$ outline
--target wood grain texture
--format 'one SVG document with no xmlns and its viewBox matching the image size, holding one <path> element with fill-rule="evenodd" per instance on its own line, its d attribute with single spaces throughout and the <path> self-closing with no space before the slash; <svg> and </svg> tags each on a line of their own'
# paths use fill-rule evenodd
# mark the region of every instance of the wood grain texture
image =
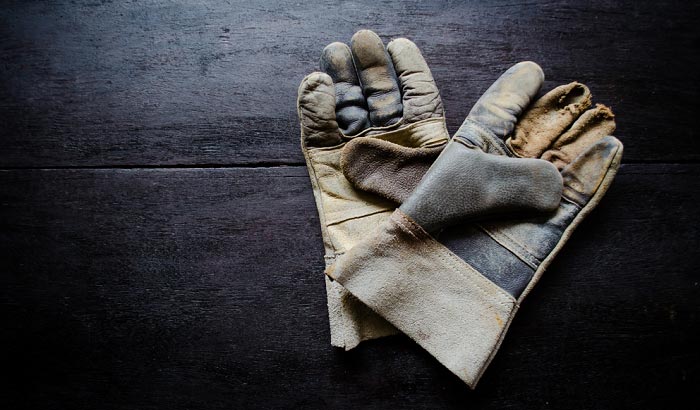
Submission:
<svg viewBox="0 0 700 410">
<path fill-rule="evenodd" d="M 0 9 L 0 345 L 0 364 L 7 378 L 0 392 L 0 409 L 370 408 L 627 409 L 685 408 L 700 383 L 700 279 L 697 260 L 700 237 L 700 150 L 695 119 L 698 106 L 699 3 L 676 1 L 535 1 L 529 2 L 375 1 L 73 1 L 5 1 Z M 359 28 L 372 28 L 386 40 L 401 36 L 412 38 L 424 52 L 442 93 L 452 133 L 480 95 L 510 64 L 527 59 L 537 61 L 547 73 L 546 89 L 575 79 L 588 84 L 596 101 L 611 105 L 618 118 L 617 136 L 625 143 L 625 165 L 603 202 L 580 227 L 521 308 L 500 351 L 474 393 L 406 337 L 385 338 L 344 353 L 330 347 L 322 276 L 323 250 L 314 202 L 299 146 L 295 104 L 297 86 L 304 75 L 316 69 L 321 49 L 331 41 L 346 41 Z"/>
<path fill-rule="evenodd" d="M 589 85 L 597 101 L 613 106 L 618 118 L 618 136 L 626 145 L 626 162 L 684 162 L 700 160 L 696 122 L 698 83 L 692 74 L 700 64 L 697 2 L 671 1 L 561 1 L 507 2 L 395 1 L 379 0 L 352 2 L 316 1 L 170 1 L 117 2 L 92 1 L 6 2 L 0 10 L 0 167 L 29 167 L 284 164 L 302 164 L 295 110 L 296 89 L 303 76 L 316 69 L 321 49 L 331 41 L 347 41 L 358 28 L 372 28 L 386 40 L 405 35 L 421 46 L 443 95 L 450 132 L 454 132 L 477 98 L 504 69 L 521 60 L 535 60 L 547 73 L 547 88 L 577 79 Z"/>
<path fill-rule="evenodd" d="M 606 198 L 580 228 L 523 305 L 501 349 L 474 393 L 404 336 L 370 342 L 347 354 L 329 347 L 322 270 L 322 242 L 308 177 L 303 167 L 247 168 L 22 170 L 0 170 L 0 300 L 2 367 L 9 378 L 0 397 L 4 408 L 176 409 L 181 408 L 361 408 L 380 409 L 491 408 L 616 409 L 679 408 L 698 384 L 700 330 L 700 279 L 697 273 L 700 165 L 624 165 Z"/>
</svg>

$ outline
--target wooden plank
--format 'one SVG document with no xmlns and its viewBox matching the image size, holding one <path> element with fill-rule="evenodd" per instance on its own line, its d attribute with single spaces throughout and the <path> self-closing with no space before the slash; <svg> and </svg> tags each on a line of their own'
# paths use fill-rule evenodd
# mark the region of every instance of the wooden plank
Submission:
<svg viewBox="0 0 700 410">
<path fill-rule="evenodd" d="M 454 133 L 476 99 L 501 72 L 517 61 L 528 59 L 539 62 L 548 74 L 547 88 L 577 79 L 588 84 L 597 100 L 613 106 L 619 121 L 618 136 L 627 144 L 625 160 L 674 162 L 700 160 L 695 120 L 699 85 L 687 74 L 700 64 L 697 48 L 698 3 L 675 1 L 639 2 L 635 1 L 493 2 L 457 4 L 435 1 L 396 2 L 379 0 L 344 3 L 317 1 L 233 1 L 202 2 L 149 1 L 145 2 L 11 2 L 0 9 L 0 167 L 175 165 L 210 164 L 301 164 L 295 106 L 296 89 L 303 76 L 316 69 L 320 50 L 331 41 L 347 41 L 359 28 L 370 27 L 387 39 L 400 36 L 412 37 L 422 49 L 443 92 L 450 131 Z"/>
<path fill-rule="evenodd" d="M 697 270 L 700 165 L 625 165 L 600 207 L 585 221 L 522 307 L 501 350 L 474 393 L 410 341 L 396 337 L 365 344 L 348 354 L 330 347 L 322 276 L 322 241 L 305 167 L 215 169 L 25 170 L 0 171 L 0 300 L 2 367 L 9 377 L 1 401 L 9 408 L 372 408 L 423 409 L 446 408 L 679 408 L 698 383 L 700 297 Z"/>
</svg>

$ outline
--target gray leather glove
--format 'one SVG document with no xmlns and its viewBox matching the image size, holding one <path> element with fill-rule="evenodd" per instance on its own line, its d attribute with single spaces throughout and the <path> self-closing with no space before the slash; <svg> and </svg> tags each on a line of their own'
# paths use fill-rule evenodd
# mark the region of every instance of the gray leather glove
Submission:
<svg viewBox="0 0 700 410">
<path fill-rule="evenodd" d="M 325 259 L 327 267 L 367 235 L 390 215 L 396 205 L 389 200 L 355 189 L 344 176 L 341 169 L 341 157 L 348 140 L 383 140 L 393 145 L 414 148 L 419 154 L 406 161 L 405 168 L 395 175 L 394 182 L 410 192 L 448 141 L 441 99 L 429 69 L 418 48 L 411 41 L 404 39 L 394 40 L 385 48 L 379 37 L 371 31 L 363 30 L 353 36 L 350 46 L 340 43 L 332 43 L 323 50 L 320 68 L 325 72 L 314 72 L 303 79 L 298 92 L 298 110 L 301 127 L 301 147 L 305 157 L 318 210 L 325 250 Z M 326 284 L 332 345 L 350 349 L 362 341 L 396 333 L 395 328 L 358 301 L 336 282 L 331 282 L 326 276 Z"/>
<path fill-rule="evenodd" d="M 586 111 L 592 102 L 586 86 L 574 83 L 557 88 L 533 104 L 513 131 L 514 121 L 503 121 L 527 105 L 504 103 L 514 99 L 507 87 L 498 86 L 498 82 L 487 91 L 443 153 L 430 169 L 416 189 L 382 226 L 348 252 L 345 257 L 327 270 L 327 274 L 428 351 L 473 389 L 495 354 L 519 305 L 579 223 L 598 203 L 612 182 L 620 163 L 622 144 L 610 135 L 614 130 L 613 114 L 603 105 Z M 481 147 L 487 152 L 510 156 L 543 158 L 560 169 L 564 187 L 556 210 L 548 215 L 446 227 L 472 211 L 467 203 L 474 188 L 453 183 L 458 177 L 453 170 L 462 168 L 451 154 L 458 145 Z M 507 189 L 508 181 L 495 171 L 490 178 L 483 179 L 478 193 Z M 375 182 L 373 190 L 391 196 L 392 189 Z M 497 126 L 474 126 L 485 123 Z M 508 178 L 518 177 L 509 173 Z"/>
</svg>

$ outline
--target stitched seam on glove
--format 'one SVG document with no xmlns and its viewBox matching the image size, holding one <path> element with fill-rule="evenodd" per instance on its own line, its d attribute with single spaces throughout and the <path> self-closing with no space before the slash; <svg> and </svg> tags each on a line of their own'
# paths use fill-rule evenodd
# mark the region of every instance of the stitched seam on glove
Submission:
<svg viewBox="0 0 700 410">
<path fill-rule="evenodd" d="M 331 219 L 326 222 L 326 226 L 332 226 L 340 224 L 352 220 L 365 218 L 365 217 L 381 213 L 388 212 L 394 210 L 390 208 L 384 208 L 376 209 L 372 211 L 368 212 L 364 209 L 373 207 L 364 207 L 355 211 L 359 213 L 357 214 L 346 215 L 345 217 L 338 219 Z M 350 212 L 345 210 L 341 212 L 335 212 L 337 213 L 346 214 Z M 336 213 L 330 213 L 331 216 Z"/>
<path fill-rule="evenodd" d="M 478 227 L 492 239 L 510 252 L 533 269 L 537 269 L 541 261 L 537 258 L 526 248 L 520 245 L 520 243 L 504 233 L 487 229 L 481 225 L 477 224 Z"/>
<path fill-rule="evenodd" d="M 469 131 L 480 133 L 487 139 L 489 144 L 497 150 L 499 154 L 510 157 L 512 157 L 512 155 L 502 141 L 492 132 L 477 122 L 467 118 L 452 139 L 458 139 L 460 142 L 469 144 L 473 147 L 472 143 L 462 134 L 468 134 Z M 482 151 L 488 152 L 487 147 L 475 146 Z"/>
<path fill-rule="evenodd" d="M 407 215 L 398 210 L 393 214 L 398 216 L 401 219 L 394 219 L 401 228 L 419 241 L 423 243 L 428 247 L 438 247 L 445 251 L 440 253 L 440 258 L 453 272 L 467 279 L 472 283 L 490 300 L 492 293 L 488 291 L 485 286 L 492 286 L 499 292 L 507 296 L 513 303 L 518 303 L 512 296 L 496 285 L 466 262 L 460 258 L 425 231 Z M 510 306 L 502 302 L 497 302 L 504 307 Z M 465 269 L 470 274 L 464 274 Z M 404 222 L 411 226 L 406 226 Z"/>
</svg>

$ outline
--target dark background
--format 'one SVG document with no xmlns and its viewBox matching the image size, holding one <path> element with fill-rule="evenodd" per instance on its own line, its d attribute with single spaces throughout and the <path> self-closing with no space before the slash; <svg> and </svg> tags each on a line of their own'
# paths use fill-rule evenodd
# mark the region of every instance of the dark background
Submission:
<svg viewBox="0 0 700 410">
<path fill-rule="evenodd" d="M 396 2 L 379 0 L 351 2 L 94 1 L 3 1 L 0 12 L 0 365 L 6 379 L 0 386 L 0 408 L 115 409 L 357 408 L 632 409 L 675 408 L 697 396 L 700 334 L 700 275 L 698 271 L 700 144 L 698 140 L 698 2 L 580 1 Z M 511 64 L 526 59 L 537 61 L 548 75 L 545 90 L 574 79 L 587 83 L 597 101 L 610 105 L 617 115 L 618 135 L 625 145 L 624 164 L 609 193 L 575 234 L 524 304 L 498 354 L 474 393 L 405 336 L 366 343 L 348 353 L 330 347 L 323 281 L 323 250 L 312 192 L 300 149 L 295 104 L 297 86 L 304 75 L 316 69 L 321 49 L 332 41 L 346 41 L 360 28 L 373 28 L 385 40 L 406 35 L 421 47 L 442 93 L 452 133 L 481 93 Z"/>
</svg>

